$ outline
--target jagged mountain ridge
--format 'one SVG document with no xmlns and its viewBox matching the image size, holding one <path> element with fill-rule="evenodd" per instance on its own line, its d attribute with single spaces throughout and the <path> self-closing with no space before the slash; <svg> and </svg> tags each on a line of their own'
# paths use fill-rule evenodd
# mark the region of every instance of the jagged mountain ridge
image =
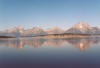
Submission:
<svg viewBox="0 0 100 68">
<path fill-rule="evenodd" d="M 28 36 L 41 35 L 45 35 L 49 33 L 45 32 L 43 28 L 37 27 L 33 27 L 33 28 L 25 30 L 23 34 L 23 36 Z"/>
<path fill-rule="evenodd" d="M 0 35 L 11 36 L 28 36 L 41 35 L 47 34 L 42 28 L 38 27 L 34 27 L 30 29 L 26 29 L 26 30 L 20 26 L 16 26 L 18 27 L 14 27 L 10 29 L 8 29 L 0 33 Z"/>
<path fill-rule="evenodd" d="M 46 29 L 39 27 L 34 27 L 30 29 L 26 29 L 26 30 L 20 26 L 14 27 L 10 29 L 8 29 L 4 31 L 0 31 L 0 36 L 28 36 L 41 35 L 54 34 L 68 33 L 72 33 L 83 34 L 100 34 L 100 28 L 96 27 L 92 27 L 86 22 L 79 22 L 70 28 L 66 30 L 60 29 L 62 28 L 55 26 L 57 27 L 52 28 L 48 28 Z"/>
<path fill-rule="evenodd" d="M 100 28 L 96 27 L 92 27 L 86 22 L 79 22 L 67 30 L 66 31 L 65 33 L 75 33 L 88 34 L 100 34 Z"/>
</svg>

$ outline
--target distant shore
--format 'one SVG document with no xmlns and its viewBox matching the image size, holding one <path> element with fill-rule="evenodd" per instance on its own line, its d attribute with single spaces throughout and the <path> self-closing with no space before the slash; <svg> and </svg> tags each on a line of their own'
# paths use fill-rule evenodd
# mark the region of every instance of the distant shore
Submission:
<svg viewBox="0 0 100 68">
<path fill-rule="evenodd" d="M 100 34 L 81 34 L 69 33 L 65 33 L 61 34 L 53 34 L 41 35 L 29 36 L 21 36 L 24 37 L 63 37 L 76 36 L 100 36 Z"/>
<path fill-rule="evenodd" d="M 53 34 L 41 35 L 29 36 L 18 36 L 21 37 L 70 37 L 73 36 L 71 37 L 76 36 L 74 37 L 81 36 L 100 36 L 100 34 L 81 34 L 69 33 L 65 33 L 61 34 Z M 18 37 L 12 36 L 0 36 L 0 38 L 16 38 Z"/>
<path fill-rule="evenodd" d="M 9 36 L 0 36 L 0 38 L 15 38 L 17 37 Z"/>
</svg>

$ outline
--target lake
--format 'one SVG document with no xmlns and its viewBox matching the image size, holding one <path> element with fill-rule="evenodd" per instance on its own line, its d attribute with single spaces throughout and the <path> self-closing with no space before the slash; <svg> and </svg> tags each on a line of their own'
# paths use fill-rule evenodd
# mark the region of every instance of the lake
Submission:
<svg viewBox="0 0 100 68">
<path fill-rule="evenodd" d="M 94 37 L 75 37 L 59 38 L 44 38 L 40 37 L 36 38 L 28 38 L 30 37 L 24 38 L 11 38 L 5 39 L 7 38 L 1 39 L 0 40 L 0 68 L 100 68 L 100 37 L 92 36 Z"/>
</svg>

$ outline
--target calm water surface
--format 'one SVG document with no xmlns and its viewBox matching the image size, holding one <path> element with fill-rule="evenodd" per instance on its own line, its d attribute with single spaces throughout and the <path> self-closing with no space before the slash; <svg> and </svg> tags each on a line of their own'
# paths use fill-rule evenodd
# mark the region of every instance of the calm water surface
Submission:
<svg viewBox="0 0 100 68">
<path fill-rule="evenodd" d="M 70 37 L 68 38 L 20 38 L 14 39 L 16 38 L 10 39 L 0 39 L 0 68 L 100 68 L 100 37 Z"/>
</svg>

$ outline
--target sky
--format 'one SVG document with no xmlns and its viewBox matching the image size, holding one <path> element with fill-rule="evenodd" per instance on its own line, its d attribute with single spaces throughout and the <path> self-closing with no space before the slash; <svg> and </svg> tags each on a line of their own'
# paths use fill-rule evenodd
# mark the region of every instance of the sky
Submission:
<svg viewBox="0 0 100 68">
<path fill-rule="evenodd" d="M 68 28 L 73 25 L 80 21 L 84 21 L 88 22 L 91 26 L 99 26 L 100 28 L 100 0 L 0 0 L 0 30 L 2 30 L 14 27 L 15 26 L 19 26 L 19 25 L 25 28 L 30 28 L 35 26 L 39 26 L 45 28 L 50 28 L 56 26 L 58 26 L 62 28 Z"/>
</svg>

